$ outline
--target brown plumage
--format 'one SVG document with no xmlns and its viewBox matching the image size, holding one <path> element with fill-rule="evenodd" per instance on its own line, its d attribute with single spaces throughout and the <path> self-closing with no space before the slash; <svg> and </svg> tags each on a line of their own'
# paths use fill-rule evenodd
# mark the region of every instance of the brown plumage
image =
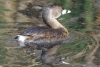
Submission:
<svg viewBox="0 0 100 67">
<path fill-rule="evenodd" d="M 36 46 L 39 48 L 37 49 L 41 49 L 43 47 L 44 48 L 48 48 L 46 49 L 53 47 L 53 46 L 62 44 L 66 39 L 67 37 L 67 32 L 66 32 L 61 29 L 55 29 L 49 28 L 37 27 L 33 27 L 28 29 L 24 32 L 20 34 L 24 36 L 27 36 L 27 39 L 25 40 L 25 44 L 29 46 Z M 30 29 L 31 32 L 30 33 L 28 32 Z M 36 28 L 36 29 L 35 30 L 35 28 Z M 34 34 L 33 35 L 33 33 L 34 33 Z M 33 44 L 34 44 L 35 45 L 33 45 Z"/>
<path fill-rule="evenodd" d="M 35 49 L 43 50 L 42 51 L 41 58 L 43 63 L 49 64 L 53 65 L 57 63 L 59 61 L 52 55 L 55 54 L 56 50 L 57 50 L 58 46 L 68 41 L 66 40 L 69 38 L 68 34 L 69 36 L 68 30 L 55 19 L 58 18 L 61 14 L 65 14 L 68 13 L 69 10 L 63 10 L 62 7 L 56 4 L 49 4 L 45 6 L 43 11 L 42 14 L 42 18 L 44 22 L 48 27 L 39 27 L 37 26 L 31 27 L 27 29 L 23 32 L 15 37 L 16 41 L 17 40 L 20 47 L 28 47 L 26 46 L 31 47 L 35 47 Z M 54 61 L 56 62 L 51 62 Z M 44 50 L 45 49 L 47 50 Z"/>
</svg>

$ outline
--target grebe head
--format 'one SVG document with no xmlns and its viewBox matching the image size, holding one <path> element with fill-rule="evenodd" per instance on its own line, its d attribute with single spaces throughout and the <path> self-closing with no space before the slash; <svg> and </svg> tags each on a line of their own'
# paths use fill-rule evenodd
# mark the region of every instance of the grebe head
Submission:
<svg viewBox="0 0 100 67">
<path fill-rule="evenodd" d="M 49 4 L 45 6 L 43 11 L 42 12 L 42 18 L 44 22 L 49 28 L 58 29 L 62 29 L 68 33 L 67 29 L 61 24 L 58 22 L 56 18 L 57 18 L 62 15 L 69 13 L 71 13 L 71 11 L 69 10 L 63 9 L 60 5 L 49 3 L 51 4 Z"/>
<path fill-rule="evenodd" d="M 43 17 L 44 15 L 47 16 L 51 16 L 53 18 L 57 18 L 61 16 L 62 15 L 69 13 L 71 13 L 71 11 L 69 10 L 63 9 L 60 5 L 51 3 L 47 5 L 44 7 L 44 9 L 42 13 Z"/>
</svg>

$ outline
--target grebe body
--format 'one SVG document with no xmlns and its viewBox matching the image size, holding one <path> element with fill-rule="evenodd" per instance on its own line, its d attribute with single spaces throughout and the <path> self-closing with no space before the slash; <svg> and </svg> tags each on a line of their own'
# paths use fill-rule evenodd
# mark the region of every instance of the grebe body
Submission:
<svg viewBox="0 0 100 67">
<path fill-rule="evenodd" d="M 17 40 L 20 47 L 34 47 L 35 49 L 42 50 L 41 59 L 43 64 L 44 63 L 49 64 L 53 66 L 60 60 L 56 59 L 54 55 L 56 51 L 59 46 L 60 45 L 64 43 L 65 43 L 68 38 L 69 34 L 68 30 L 61 24 L 57 21 L 57 18 L 63 14 L 69 13 L 72 11 L 68 10 L 66 10 L 64 9 L 63 11 L 62 7 L 56 4 L 49 4 L 45 6 L 43 11 L 42 12 L 42 18 L 44 22 L 48 27 L 41 27 L 37 26 L 31 27 L 27 29 L 23 32 L 16 36 L 15 39 Z"/>
<path fill-rule="evenodd" d="M 40 50 L 42 47 L 46 48 L 50 48 L 56 45 L 56 44 L 59 45 L 63 43 L 66 39 L 66 38 L 68 35 L 69 34 L 66 28 L 57 21 L 56 18 L 58 18 L 58 17 L 62 15 L 60 14 L 65 14 L 71 12 L 68 10 L 63 9 L 65 10 L 63 10 L 61 6 L 54 4 L 50 4 L 46 6 L 45 6 L 44 10 L 42 12 L 42 16 L 44 23 L 49 27 L 41 27 L 37 26 L 31 27 L 27 29 L 23 32 L 15 37 L 16 41 L 17 40 L 20 47 L 31 46 L 35 46 L 39 48 Z"/>
</svg>

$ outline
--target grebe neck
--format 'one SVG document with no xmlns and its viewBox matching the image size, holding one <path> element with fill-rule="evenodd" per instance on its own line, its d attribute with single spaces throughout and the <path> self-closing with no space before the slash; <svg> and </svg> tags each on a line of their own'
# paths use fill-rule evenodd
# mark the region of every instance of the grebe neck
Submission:
<svg viewBox="0 0 100 67">
<path fill-rule="evenodd" d="M 48 12 L 46 11 L 42 13 L 42 16 L 43 20 L 48 27 L 51 28 L 56 29 L 60 29 L 64 30 L 67 34 L 69 34 L 68 30 L 60 23 L 59 23 L 57 19 L 55 18 L 58 18 L 53 16 L 55 15 L 52 15 L 52 13 L 53 11 L 49 9 L 48 8 L 49 11 Z"/>
</svg>

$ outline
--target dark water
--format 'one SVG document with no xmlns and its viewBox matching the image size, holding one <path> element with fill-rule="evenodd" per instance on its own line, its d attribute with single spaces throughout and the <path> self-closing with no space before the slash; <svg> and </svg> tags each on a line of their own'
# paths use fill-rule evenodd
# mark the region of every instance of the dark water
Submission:
<svg viewBox="0 0 100 67">
<path fill-rule="evenodd" d="M 29 14 L 33 17 L 31 17 L 32 22 L 27 21 L 29 22 L 21 21 L 23 22 L 12 22 L 14 23 L 10 22 L 6 22 L 2 21 L 1 20 L 0 18 L 0 65 L 3 67 L 41 67 L 39 66 L 43 67 L 47 67 L 46 65 L 40 65 L 40 63 L 37 63 L 40 62 L 40 58 L 39 58 L 40 56 L 35 57 L 34 54 L 34 50 L 19 48 L 16 42 L 13 41 L 14 36 L 20 32 L 24 29 L 31 26 L 35 25 L 39 25 L 41 22 L 41 20 L 37 17 L 35 17 L 33 15 Z M 72 63 L 68 65 L 60 65 L 56 67 L 99 67 L 99 65 L 91 64 L 92 65 L 82 64 L 74 64 Z M 41 52 L 39 51 L 36 52 L 40 55 Z M 34 15 L 37 16 L 36 12 L 32 14 L 36 14 Z M 22 17 L 22 18 L 20 17 L 20 19 L 26 19 Z M 37 22 L 38 23 L 33 23 L 33 22 Z M 67 25 L 65 22 L 65 26 Z M 39 64 L 36 66 L 34 65 Z M 63 22 L 62 19 L 61 22 Z M 23 16 L 25 16 L 24 14 Z M 98 59 L 100 59 L 99 57 Z M 36 62 L 37 60 L 38 62 Z M 47 66 L 49 67 L 51 66 Z M 100 32 L 100 29 L 99 30 Z M 35 60 L 36 58 L 36 61 Z"/>
</svg>

